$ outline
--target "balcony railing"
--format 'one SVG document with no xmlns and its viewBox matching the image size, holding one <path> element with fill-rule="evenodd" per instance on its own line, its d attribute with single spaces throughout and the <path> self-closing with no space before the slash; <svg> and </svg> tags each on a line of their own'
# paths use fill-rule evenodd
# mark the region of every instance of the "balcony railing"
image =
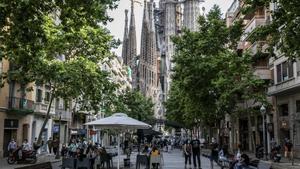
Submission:
<svg viewBox="0 0 300 169">
<path fill-rule="evenodd" d="M 34 101 L 22 98 L 16 97 L 8 97 L 7 100 L 8 105 L 8 109 L 25 110 L 32 110 L 33 112 L 34 108 Z"/>
<path fill-rule="evenodd" d="M 247 50 L 253 55 L 257 54 L 259 52 L 265 53 L 266 51 L 266 49 L 263 49 L 263 47 L 265 44 L 265 42 L 263 41 L 257 41 L 252 44 L 250 45 L 252 46 L 247 47 Z"/>
<path fill-rule="evenodd" d="M 287 80 L 280 83 L 278 83 L 268 88 L 268 94 L 270 95 L 274 95 L 287 92 L 296 91 L 300 88 L 300 78 L 296 77 L 297 78 L 291 78 Z"/>
<path fill-rule="evenodd" d="M 266 21 L 264 17 L 258 16 L 254 16 L 248 23 L 245 27 L 245 29 L 244 33 L 241 38 L 242 41 L 245 41 L 251 34 L 254 30 L 260 26 L 262 26 L 266 24 Z"/>
<path fill-rule="evenodd" d="M 271 78 L 271 72 L 267 66 L 256 66 L 254 69 L 254 75 L 258 76 L 259 77 L 261 78 L 259 79 L 270 80 Z"/>
<path fill-rule="evenodd" d="M 48 106 L 49 105 L 41 102 L 36 102 L 35 105 L 35 112 L 43 114 L 46 114 L 47 112 Z M 52 103 L 50 110 L 50 114 L 55 114 L 55 105 Z"/>
<path fill-rule="evenodd" d="M 55 112 L 55 120 L 57 120 L 61 119 L 63 121 L 71 121 L 72 119 L 72 112 L 68 111 L 69 110 L 56 109 Z"/>
</svg>

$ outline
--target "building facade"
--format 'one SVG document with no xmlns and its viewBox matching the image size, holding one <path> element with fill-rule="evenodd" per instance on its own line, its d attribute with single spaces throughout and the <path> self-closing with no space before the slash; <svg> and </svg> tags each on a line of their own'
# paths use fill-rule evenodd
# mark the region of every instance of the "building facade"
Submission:
<svg viewBox="0 0 300 169">
<path fill-rule="evenodd" d="M 21 145 L 24 139 L 27 139 L 31 144 L 36 136 L 37 138 L 39 134 L 46 115 L 50 97 L 49 86 L 45 85 L 38 84 L 32 83 L 22 86 L 18 83 L 11 81 L 13 82 L 5 82 L 3 87 L 0 90 L 1 95 L 0 100 L 0 123 L 5 124 L 0 126 L 0 146 L 0 157 L 7 156 L 7 148 L 8 144 L 11 139 L 15 139 L 18 145 Z M 49 138 L 53 136 L 56 131 L 57 137 L 64 138 L 63 140 L 66 142 L 68 133 L 63 131 L 58 128 L 58 130 L 53 130 L 55 115 L 59 114 L 67 118 L 62 119 L 62 124 L 70 122 L 71 117 L 65 114 L 68 111 L 62 112 L 54 107 L 56 107 L 55 103 L 53 103 L 50 110 L 50 117 L 42 134 L 42 138 L 45 143 Z M 1 63 L 1 73 L 9 70 L 10 66 L 9 62 L 3 59 L 0 63 Z M 33 87 L 33 91 L 28 92 L 24 90 L 29 87 Z M 65 131 L 69 131 L 65 129 L 69 127 L 64 127 Z"/>
<path fill-rule="evenodd" d="M 256 29 L 257 28 L 272 22 L 272 10 L 276 10 L 277 4 L 271 3 L 269 5 L 259 7 L 252 13 L 244 15 L 241 11 L 244 5 L 243 0 L 235 0 L 227 12 L 226 17 L 227 26 L 240 19 L 243 19 L 244 31 L 238 46 L 238 51 L 246 51 L 256 58 L 253 67 L 253 73 L 268 83 L 269 87 L 265 89 L 268 100 L 272 107 L 267 109 L 266 116 L 266 121 L 265 125 L 266 129 L 266 142 L 268 153 L 270 153 L 272 140 L 279 144 L 284 145 L 286 139 L 288 139 L 294 144 L 295 156 L 300 156 L 300 108 L 299 91 L 300 82 L 298 79 L 300 67 L 300 63 L 298 59 L 292 60 L 288 58 L 282 53 L 279 50 L 275 49 L 275 56 L 271 56 L 267 51 L 268 46 L 265 41 L 260 41 L 250 42 L 250 39 Z M 239 118 L 231 118 L 228 120 L 230 128 L 229 132 L 231 145 L 234 149 L 238 144 L 249 145 L 249 147 L 243 147 L 246 149 L 254 150 L 250 149 L 249 138 L 249 131 L 253 131 L 255 136 L 254 145 L 262 144 L 262 119 L 261 114 L 257 114 L 252 116 L 252 125 L 249 126 L 249 119 L 241 117 Z M 246 108 L 245 101 L 239 105 Z M 258 107 L 261 105 L 253 105 Z M 247 127 L 243 124 L 248 124 Z"/>
</svg>

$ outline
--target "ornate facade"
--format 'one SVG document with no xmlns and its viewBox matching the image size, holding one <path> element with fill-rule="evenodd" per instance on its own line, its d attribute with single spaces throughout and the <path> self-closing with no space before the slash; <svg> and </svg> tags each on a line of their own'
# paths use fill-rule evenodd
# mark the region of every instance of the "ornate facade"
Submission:
<svg viewBox="0 0 300 169">
<path fill-rule="evenodd" d="M 125 10 L 125 23 L 122 55 L 125 64 L 127 64 L 132 70 L 132 80 L 133 88 L 138 88 L 146 97 L 151 97 L 155 105 L 155 117 L 158 119 L 164 119 L 164 114 L 165 110 L 163 106 L 162 102 L 166 101 L 167 95 L 170 88 L 171 80 L 171 70 L 173 66 L 171 61 L 174 54 L 175 50 L 171 37 L 180 33 L 183 26 L 193 31 L 196 29 L 197 19 L 200 13 L 199 7 L 201 0 L 159 0 L 159 7 L 156 7 L 153 0 L 148 1 L 144 0 L 144 9 L 142 25 L 140 54 L 138 58 L 136 55 L 136 38 L 133 8 L 133 0 L 131 3 L 131 15 L 129 29 L 129 33 L 127 26 L 128 19 L 127 18 L 127 13 Z"/>
</svg>

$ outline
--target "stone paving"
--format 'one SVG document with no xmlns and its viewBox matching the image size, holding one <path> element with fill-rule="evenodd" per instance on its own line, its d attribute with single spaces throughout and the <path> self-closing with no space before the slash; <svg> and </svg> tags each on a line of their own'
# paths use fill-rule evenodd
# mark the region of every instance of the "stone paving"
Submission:
<svg viewBox="0 0 300 169">
<path fill-rule="evenodd" d="M 181 150 L 176 149 L 169 152 L 163 152 L 163 158 L 164 164 L 162 168 L 163 169 L 185 169 L 184 164 L 184 158 Z M 36 163 L 48 162 L 46 161 L 51 161 L 53 169 L 60 169 L 61 164 L 61 160 L 57 160 L 54 155 L 50 155 L 44 154 L 38 156 L 38 162 Z M 291 162 L 287 161 L 284 159 L 282 162 L 278 163 L 273 163 L 272 165 L 273 169 L 300 169 L 300 164 L 297 160 L 294 166 L 292 166 Z M 0 169 L 12 169 L 24 166 L 26 166 L 25 164 L 16 164 L 10 165 L 7 163 L 5 158 L 1 159 L 0 160 Z M 210 161 L 205 157 L 201 156 L 202 169 L 210 169 Z M 135 169 L 135 164 L 137 152 L 134 152 L 131 156 L 130 161 L 131 159 L 131 165 L 130 169 Z M 126 157 L 123 154 L 120 159 L 120 166 L 125 166 L 123 165 L 123 161 L 122 159 Z M 117 164 L 117 159 L 116 157 L 113 159 L 114 163 L 114 169 L 116 168 Z M 220 167 L 215 164 L 214 165 L 214 169 L 220 169 Z M 141 167 L 141 169 L 143 169 L 146 167 Z M 190 167 L 186 168 L 189 169 Z"/>
<path fill-rule="evenodd" d="M 164 163 L 162 167 L 162 169 L 184 169 L 184 158 L 182 153 L 180 150 L 176 149 L 177 150 L 173 150 L 170 152 L 163 152 L 163 159 Z M 37 164 L 38 163 L 43 163 L 41 162 L 51 161 L 53 169 L 60 169 L 61 163 L 61 161 L 55 159 L 54 155 L 39 155 Z M 15 164 L 11 165 L 7 164 L 6 159 L 0 159 L 0 169 L 12 169 L 24 166 L 27 166 L 23 164 Z M 201 157 L 202 167 L 202 169 L 210 169 L 210 163 L 208 159 L 204 157 Z M 130 169 L 135 169 L 136 152 L 134 152 L 131 156 L 131 165 Z M 123 160 L 122 160 L 125 156 L 122 155 L 120 159 L 120 166 L 124 166 L 123 164 Z M 113 159 L 114 163 L 114 169 L 116 168 L 117 163 L 117 159 L 116 157 Z M 215 163 L 214 169 L 218 169 L 221 167 L 218 167 Z M 146 168 L 142 166 L 141 169 L 142 169 Z M 186 168 L 189 169 L 190 167 Z"/>
</svg>

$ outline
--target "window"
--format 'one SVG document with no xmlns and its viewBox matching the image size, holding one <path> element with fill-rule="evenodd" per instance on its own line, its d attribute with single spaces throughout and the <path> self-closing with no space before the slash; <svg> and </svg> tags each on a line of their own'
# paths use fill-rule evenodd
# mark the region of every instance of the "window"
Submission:
<svg viewBox="0 0 300 169">
<path fill-rule="evenodd" d="M 56 102 L 55 106 L 56 104 L 56 109 L 59 109 L 60 99 L 58 98 L 56 98 Z"/>
<path fill-rule="evenodd" d="M 41 89 L 37 89 L 36 96 L 36 102 L 42 102 L 42 90 Z"/>
<path fill-rule="evenodd" d="M 67 112 L 68 106 L 68 100 L 64 100 L 64 110 L 66 110 Z"/>
<path fill-rule="evenodd" d="M 300 100 L 296 100 L 296 113 L 300 113 Z"/>
<path fill-rule="evenodd" d="M 279 115 L 282 116 L 288 116 L 289 115 L 288 110 L 288 104 L 283 104 L 279 106 Z"/>
<path fill-rule="evenodd" d="M 294 75 L 293 68 L 293 62 L 286 61 L 276 66 L 277 76 L 277 83 L 283 82 L 289 80 L 291 77 L 292 79 Z"/>
<path fill-rule="evenodd" d="M 50 101 L 50 92 L 45 92 L 45 101 L 48 102 Z"/>
</svg>

